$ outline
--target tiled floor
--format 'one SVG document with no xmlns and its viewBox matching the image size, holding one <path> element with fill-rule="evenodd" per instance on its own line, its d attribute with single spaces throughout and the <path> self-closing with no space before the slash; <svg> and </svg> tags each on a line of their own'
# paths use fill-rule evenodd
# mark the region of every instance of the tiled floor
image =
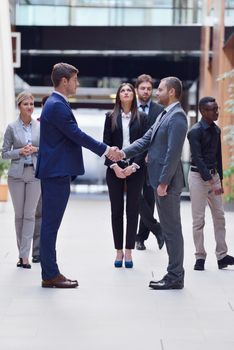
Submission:
<svg viewBox="0 0 234 350">
<path fill-rule="evenodd" d="M 60 231 L 57 245 L 60 269 L 65 275 L 79 280 L 80 288 L 72 290 L 41 289 L 40 266 L 34 263 L 32 270 L 17 269 L 15 265 L 17 260 L 12 203 L 0 204 L 0 350 L 58 350 L 63 349 L 96 350 L 140 350 L 144 349 L 167 350 L 234 350 L 234 267 L 218 271 L 214 251 L 215 247 L 211 219 L 207 211 L 206 244 L 208 254 L 205 272 L 193 271 L 194 258 L 191 225 L 190 201 L 182 201 L 182 217 L 185 242 L 185 268 L 186 272 L 185 287 L 182 291 L 154 291 L 147 288 L 153 272 L 155 278 L 162 278 L 167 262 L 167 255 L 164 247 L 162 251 L 157 250 L 155 239 L 152 235 L 146 243 L 147 251 L 134 251 L 134 269 L 117 269 L 113 267 L 114 254 L 110 224 L 110 211 L 108 198 L 72 195 Z M 234 212 L 226 212 L 227 240 L 230 252 L 234 254 Z"/>
</svg>

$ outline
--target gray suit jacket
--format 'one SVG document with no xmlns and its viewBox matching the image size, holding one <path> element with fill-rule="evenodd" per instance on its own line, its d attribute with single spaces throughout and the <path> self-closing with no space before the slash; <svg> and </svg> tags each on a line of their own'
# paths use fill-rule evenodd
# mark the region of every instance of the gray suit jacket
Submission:
<svg viewBox="0 0 234 350">
<path fill-rule="evenodd" d="M 155 190 L 160 183 L 168 184 L 180 192 L 184 184 L 184 179 L 181 161 L 181 153 L 187 130 L 187 119 L 185 113 L 181 107 L 180 103 L 178 103 L 167 113 L 166 113 L 159 122 L 158 118 L 151 128 L 147 131 L 143 137 L 133 142 L 130 146 L 123 149 L 127 158 L 131 158 L 137 154 L 143 152 L 148 151 L 148 171 L 150 184 Z"/>
<path fill-rule="evenodd" d="M 11 159 L 11 164 L 7 175 L 17 178 L 21 178 L 23 174 L 25 157 L 19 154 L 21 148 L 25 146 L 26 144 L 24 132 L 21 124 L 19 117 L 15 122 L 9 124 L 4 135 L 4 140 L 2 150 L 2 159 Z M 39 145 L 40 128 L 40 124 L 38 121 L 32 120 L 32 145 L 38 147 Z M 34 169 L 36 169 L 37 157 L 38 153 L 33 153 L 32 158 Z"/>
</svg>

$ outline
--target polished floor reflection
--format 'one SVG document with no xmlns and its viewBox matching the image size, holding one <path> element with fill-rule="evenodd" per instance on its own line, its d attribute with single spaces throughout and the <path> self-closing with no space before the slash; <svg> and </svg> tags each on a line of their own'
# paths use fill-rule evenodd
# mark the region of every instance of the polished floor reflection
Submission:
<svg viewBox="0 0 234 350">
<path fill-rule="evenodd" d="M 147 251 L 134 251 L 134 269 L 117 269 L 113 267 L 114 255 L 110 225 L 110 211 L 108 198 L 104 196 L 82 195 L 71 196 L 59 235 L 57 249 L 61 272 L 74 279 L 78 279 L 80 286 L 74 290 L 41 289 L 40 265 L 33 263 L 32 270 L 16 269 L 17 254 L 14 230 L 12 203 L 0 203 L 0 287 L 1 291 L 0 304 L 0 350 L 58 350 L 66 348 L 85 350 L 140 350 L 144 349 L 165 350 L 234 350 L 234 266 L 224 270 L 218 270 L 214 252 L 215 246 L 210 215 L 208 215 L 206 231 L 206 243 L 208 254 L 205 272 L 193 271 L 194 259 L 191 224 L 190 201 L 182 201 L 182 217 L 185 242 L 185 264 L 186 276 L 184 289 L 172 291 L 153 291 L 147 287 L 152 275 L 160 279 L 165 272 L 167 257 L 165 246 L 160 252 L 152 235 L 146 243 Z M 227 239 L 230 254 L 234 254 L 234 212 L 227 212 Z"/>
</svg>

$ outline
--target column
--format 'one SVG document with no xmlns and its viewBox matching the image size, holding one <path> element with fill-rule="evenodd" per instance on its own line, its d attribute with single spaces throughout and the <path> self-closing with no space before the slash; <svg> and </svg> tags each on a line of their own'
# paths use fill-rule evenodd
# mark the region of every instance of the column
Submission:
<svg viewBox="0 0 234 350">
<path fill-rule="evenodd" d="M 4 132 L 6 127 L 9 122 L 13 121 L 16 117 L 15 113 L 14 90 L 14 83 L 13 60 L 12 51 L 11 34 L 10 15 L 9 8 L 9 4 L 8 0 L 1 0 L 0 3 L 0 135 Z"/>
</svg>

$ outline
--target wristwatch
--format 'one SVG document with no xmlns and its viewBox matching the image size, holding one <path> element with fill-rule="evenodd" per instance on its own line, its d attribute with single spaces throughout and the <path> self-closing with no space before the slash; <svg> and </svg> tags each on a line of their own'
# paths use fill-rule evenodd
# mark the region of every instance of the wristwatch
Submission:
<svg viewBox="0 0 234 350">
<path fill-rule="evenodd" d="M 132 172 L 136 172 L 137 169 L 136 168 L 133 164 L 132 166 Z"/>
</svg>

